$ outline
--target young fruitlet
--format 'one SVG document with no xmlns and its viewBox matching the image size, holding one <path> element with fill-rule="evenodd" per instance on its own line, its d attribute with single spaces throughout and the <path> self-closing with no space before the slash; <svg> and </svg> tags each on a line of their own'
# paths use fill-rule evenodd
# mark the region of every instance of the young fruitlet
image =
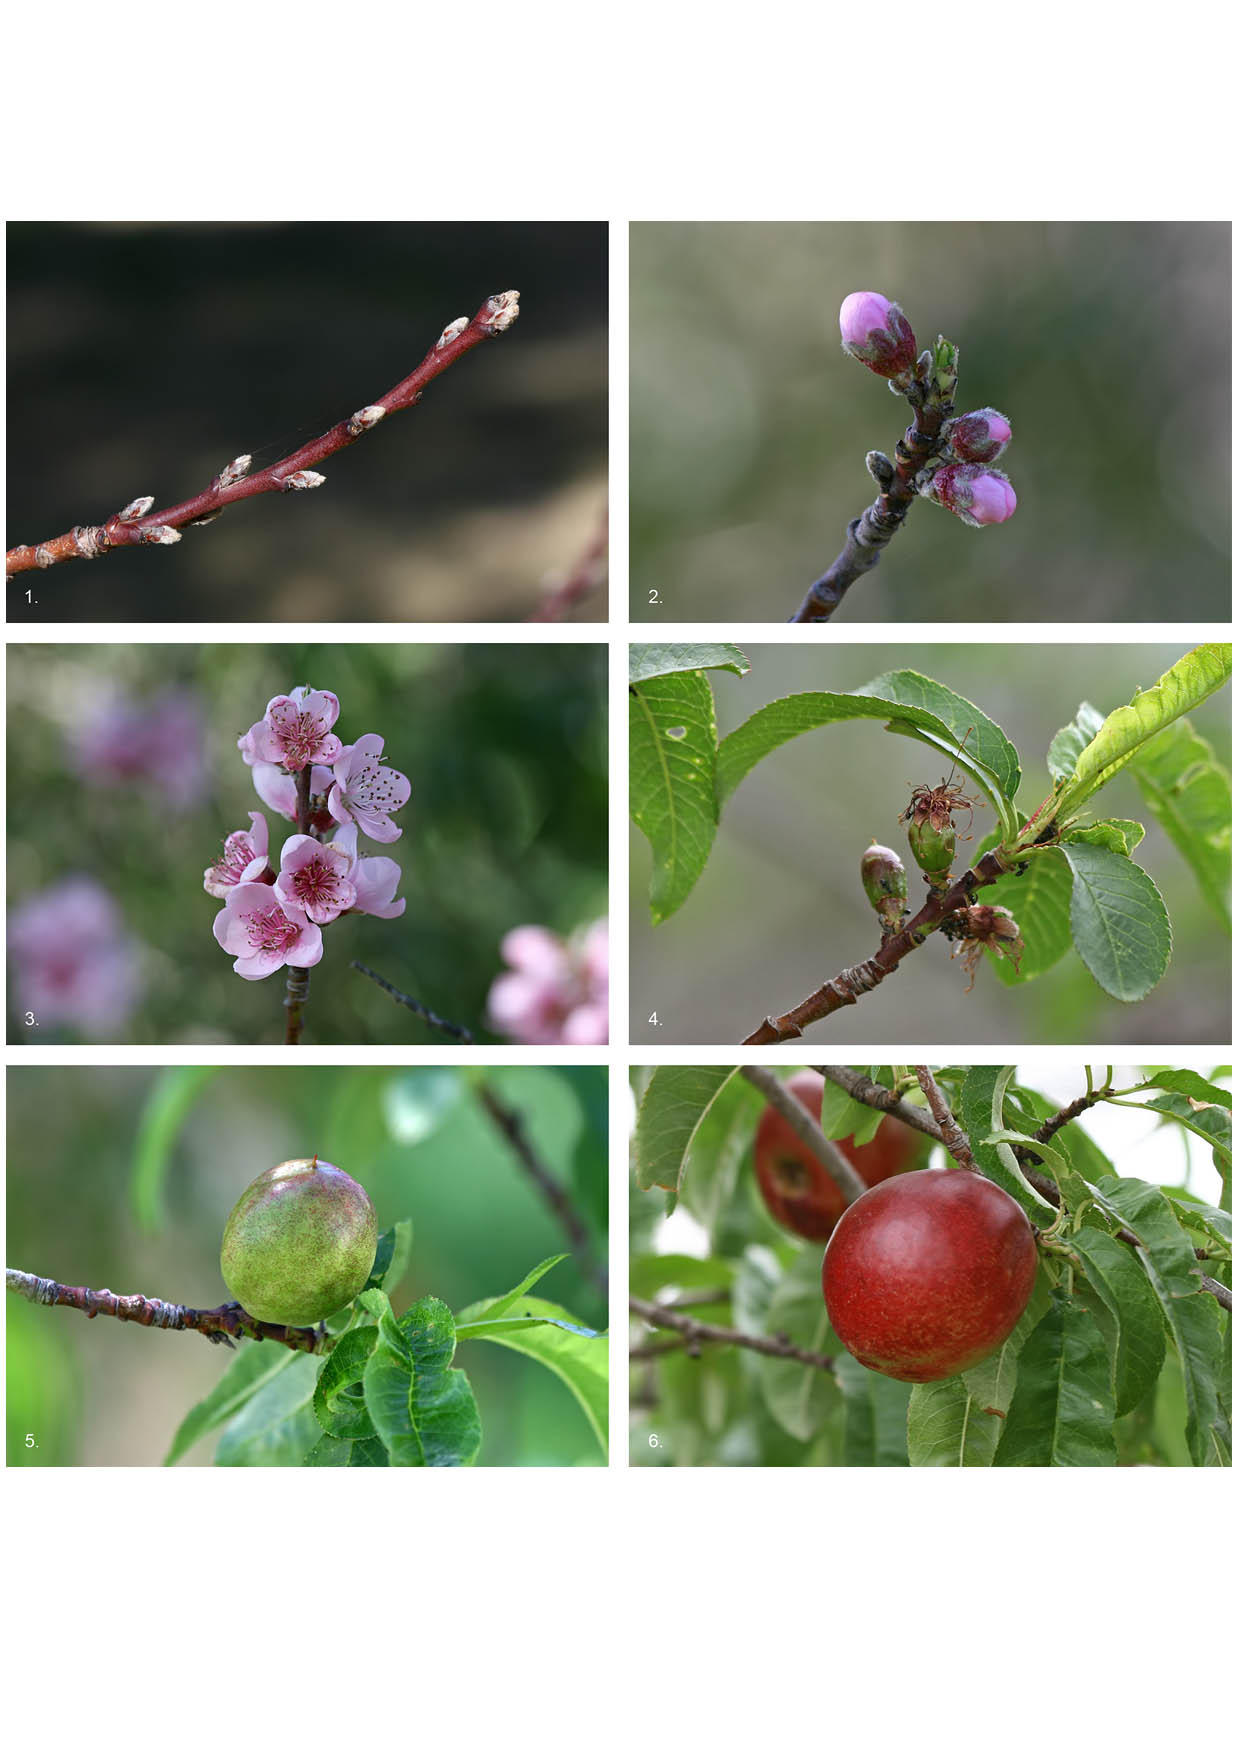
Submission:
<svg viewBox="0 0 1240 1750">
<path fill-rule="evenodd" d="M 297 1326 L 313 1325 L 352 1301 L 366 1283 L 376 1255 L 377 1227 L 375 1212 L 366 1191 L 344 1171 L 318 1158 L 289 1160 L 265 1171 L 243 1192 L 226 1221 L 221 1250 L 221 1273 L 231 1294 L 251 1317 L 263 1323 Z"/>
<path fill-rule="evenodd" d="M 908 806 L 900 818 L 909 822 L 908 835 L 910 849 L 918 865 L 930 879 L 932 885 L 944 885 L 955 859 L 957 838 L 953 818 L 955 812 L 968 811 L 971 826 L 974 800 L 966 795 L 962 785 L 953 782 L 955 767 L 955 761 L 947 778 L 937 786 L 918 785 L 912 792 Z"/>
<path fill-rule="evenodd" d="M 861 862 L 861 877 L 864 890 L 879 919 L 884 937 L 895 933 L 901 926 L 907 907 L 908 884 L 906 871 L 897 853 L 875 842 L 864 852 Z"/>
<path fill-rule="evenodd" d="M 773 1219 L 788 1230 L 810 1240 L 828 1239 L 846 1206 L 844 1194 L 831 1175 L 774 1108 L 766 1106 L 755 1136 L 754 1167 L 760 1192 Z M 885 1116 L 873 1140 L 860 1146 L 847 1139 L 835 1143 L 870 1187 L 920 1164 L 926 1149 L 915 1133 L 897 1120 Z M 797 1073 L 785 1083 L 786 1090 L 799 1100 L 816 1122 L 821 1120 L 824 1078 L 809 1070 Z"/>
<path fill-rule="evenodd" d="M 866 1367 L 901 1380 L 922 1383 L 946 1378 L 977 1365 L 1007 1340 L 1030 1299 L 1037 1270 L 1037 1252 L 1029 1221 L 1014 1200 L 990 1181 L 963 1169 L 922 1171 L 875 1186 L 848 1208 L 831 1237 L 823 1262 L 823 1294 L 830 1321 L 842 1344 Z"/>
</svg>

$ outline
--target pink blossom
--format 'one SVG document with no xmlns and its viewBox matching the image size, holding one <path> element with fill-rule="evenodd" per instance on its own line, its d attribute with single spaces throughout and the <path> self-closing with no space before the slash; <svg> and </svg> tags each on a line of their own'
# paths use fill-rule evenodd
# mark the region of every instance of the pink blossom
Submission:
<svg viewBox="0 0 1240 1750">
<path fill-rule="evenodd" d="M 540 926 L 526 925 L 510 931 L 501 942 L 501 954 L 513 970 L 501 974 L 493 983 L 488 998 L 488 1013 L 492 1028 L 522 1043 L 603 1044 L 608 1038 L 607 922 L 601 919 L 583 935 L 565 941 Z"/>
<path fill-rule="evenodd" d="M 204 889 L 212 897 L 225 898 L 230 888 L 244 882 L 257 881 L 268 868 L 268 827 L 264 816 L 257 811 L 251 811 L 249 817 L 252 823 L 251 831 L 239 830 L 228 835 L 220 858 L 204 872 Z"/>
<path fill-rule="evenodd" d="M 297 818 L 297 788 L 295 779 L 276 764 L 254 761 L 252 765 L 252 777 L 255 789 L 261 800 L 274 812 L 291 821 Z M 312 769 L 310 788 L 311 796 L 325 797 L 332 784 L 331 769 L 316 764 Z"/>
<path fill-rule="evenodd" d="M 1017 504 L 1016 494 L 1005 474 L 974 463 L 949 464 L 938 469 L 922 489 L 924 495 L 948 508 L 968 526 L 975 527 L 1004 522 L 1013 514 Z"/>
<path fill-rule="evenodd" d="M 316 760 L 329 766 L 339 759 L 343 750 L 339 738 L 330 732 L 339 714 L 339 700 L 333 693 L 300 686 L 287 695 L 278 695 L 270 700 L 264 717 L 239 739 L 238 746 L 247 764 L 266 762 L 282 765 L 289 773 L 295 772 Z"/>
<path fill-rule="evenodd" d="M 225 905 L 214 921 L 213 934 L 225 951 L 236 956 L 234 970 L 249 981 L 265 978 L 286 964 L 301 967 L 316 966 L 323 954 L 322 931 L 301 911 L 290 907 L 273 886 L 249 881 L 230 889 Z"/>
<path fill-rule="evenodd" d="M 947 451 L 959 461 L 984 464 L 996 460 L 1011 440 L 1012 433 L 1010 424 L 1004 416 L 996 410 L 988 407 L 950 420 L 942 430 Z"/>
<path fill-rule="evenodd" d="M 205 736 L 201 709 L 196 694 L 184 689 L 169 689 L 150 701 L 139 701 L 115 691 L 87 707 L 73 737 L 75 761 L 79 769 L 97 785 L 148 784 L 158 791 L 166 804 L 180 809 L 194 801 L 202 790 L 205 768 Z"/>
<path fill-rule="evenodd" d="M 889 379 L 902 378 L 916 363 L 917 349 L 915 336 L 900 307 L 877 292 L 865 291 L 852 293 L 842 303 L 839 316 L 841 340 L 844 350 L 877 374 Z"/>
<path fill-rule="evenodd" d="M 305 834 L 295 834 L 287 840 L 281 853 L 281 872 L 274 885 L 288 909 L 304 912 L 315 925 L 327 924 L 356 905 L 357 891 L 349 877 L 352 859 L 346 851 L 333 843 L 324 844 Z"/>
<path fill-rule="evenodd" d="M 402 872 L 399 864 L 387 857 L 361 857 L 357 850 L 357 827 L 351 824 L 339 829 L 331 842 L 333 848 L 342 851 L 351 860 L 347 873 L 356 895 L 353 905 L 355 911 L 385 918 L 395 918 L 403 914 L 406 904 L 405 898 L 395 899 L 394 894 Z"/>
<path fill-rule="evenodd" d="M 53 1026 L 64 1024 L 96 1038 L 120 1036 L 142 992 L 139 944 L 124 932 L 119 910 L 109 894 L 89 876 L 68 877 L 27 900 L 10 915 L 8 936 L 18 1009 L 34 1017 L 25 1036 L 36 1039 Z"/>
<path fill-rule="evenodd" d="M 411 789 L 409 781 L 404 775 L 381 764 L 384 739 L 376 734 L 366 734 L 344 750 L 333 764 L 334 785 L 328 797 L 328 807 L 331 814 L 343 826 L 354 822 L 369 838 L 389 844 L 400 837 L 403 831 L 387 817 L 408 802 Z"/>
</svg>

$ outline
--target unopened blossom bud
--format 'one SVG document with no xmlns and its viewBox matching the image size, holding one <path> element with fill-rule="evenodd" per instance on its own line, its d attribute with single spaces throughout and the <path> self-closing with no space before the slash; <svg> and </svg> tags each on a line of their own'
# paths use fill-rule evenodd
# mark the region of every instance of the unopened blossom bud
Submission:
<svg viewBox="0 0 1240 1750">
<path fill-rule="evenodd" d="M 899 306 L 877 292 L 865 291 L 850 294 L 841 305 L 840 316 L 841 340 L 844 350 L 877 374 L 888 379 L 902 378 L 913 369 L 917 356 L 917 344 L 912 329 Z"/>
<path fill-rule="evenodd" d="M 988 463 L 996 460 L 1010 441 L 1012 434 L 1010 425 L 1006 418 L 995 409 L 987 407 L 952 419 L 944 426 L 942 434 L 946 450 L 958 461 L 969 463 Z"/>
<path fill-rule="evenodd" d="M 969 527 L 1005 522 L 1014 512 L 1018 500 L 1007 475 L 975 463 L 954 463 L 937 470 L 922 488 L 923 495 L 948 508 Z"/>
<path fill-rule="evenodd" d="M 897 852 L 873 842 L 861 859 L 861 879 L 866 895 L 879 918 L 884 934 L 890 934 L 899 929 L 906 907 L 908 890 L 907 873 Z"/>
</svg>

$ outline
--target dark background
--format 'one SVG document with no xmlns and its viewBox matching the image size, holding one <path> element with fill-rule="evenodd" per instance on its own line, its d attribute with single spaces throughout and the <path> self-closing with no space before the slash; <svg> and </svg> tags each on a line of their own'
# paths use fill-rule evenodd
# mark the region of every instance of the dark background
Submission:
<svg viewBox="0 0 1240 1750">
<path fill-rule="evenodd" d="M 998 466 L 1010 474 L 1019 504 L 1003 527 L 971 530 L 944 509 L 919 502 L 875 569 L 849 591 L 839 621 L 1145 621 L 1230 620 L 1231 322 L 1230 225 L 1219 223 L 911 223 L 725 224 L 634 224 L 631 233 L 631 561 L 634 617 L 652 621 L 785 621 L 841 548 L 846 526 L 876 495 L 863 461 L 869 448 L 892 453 L 912 411 L 839 346 L 838 309 L 850 291 L 875 289 L 901 304 L 923 348 L 941 332 L 960 346 L 959 412 L 993 404 L 1011 420 L 1015 437 Z M 649 589 L 659 589 L 663 606 L 648 606 Z"/>
<path fill-rule="evenodd" d="M 348 964 L 355 956 L 440 1014 L 482 1036 L 487 991 L 502 968 L 499 941 L 517 923 L 540 923 L 566 935 L 607 911 L 605 651 L 599 645 L 344 645 L 326 646 L 10 645 L 8 671 L 8 872 L 10 909 L 69 874 L 88 873 L 112 894 L 129 934 L 140 939 L 146 998 L 111 1041 L 277 1043 L 283 1038 L 283 971 L 255 984 L 241 979 L 211 933 L 220 903 L 203 892 L 202 875 L 230 831 L 249 827 L 248 811 L 258 808 L 268 819 L 273 864 L 293 826 L 260 803 L 235 742 L 263 713 L 270 697 L 300 683 L 331 689 L 342 703 L 336 730 L 346 743 L 371 730 L 385 737 L 385 759 L 411 779 L 412 799 L 394 818 L 403 835 L 391 846 L 360 837 L 365 854 L 390 856 L 401 865 L 406 912 L 397 920 L 351 915 L 325 927 L 323 960 L 312 972 L 304 1044 L 448 1043 Z M 70 753 L 70 737 L 104 684 L 140 702 L 173 685 L 198 701 L 205 726 L 203 793 L 176 810 L 147 783 L 105 784 L 85 778 Z M 14 1012 L 10 965 L 10 1040 L 34 1038 Z M 39 1043 L 75 1042 L 74 1032 L 42 1028 Z"/>
<path fill-rule="evenodd" d="M 166 1142 L 157 1196 L 138 1149 L 144 1109 L 187 1072 L 180 1069 L 39 1066 L 8 1070 L 7 1263 L 66 1284 L 135 1293 L 207 1309 L 228 1298 L 219 1271 L 220 1240 L 227 1215 L 246 1184 L 276 1162 L 317 1152 L 361 1181 L 375 1204 L 380 1230 L 408 1217 L 414 1226 L 411 1265 L 393 1301 L 398 1314 L 422 1294 L 436 1294 L 457 1313 L 474 1301 L 510 1290 L 539 1260 L 566 1250 L 564 1232 L 473 1095 L 470 1069 L 295 1067 L 215 1070 Z M 176 1334 L 6 1297 L 8 1462 L 29 1465 L 158 1465 L 185 1413 L 219 1381 L 233 1357 L 190 1331 Z M 595 1260 L 606 1260 L 606 1068 L 486 1069 L 487 1085 L 522 1116 L 546 1167 L 570 1192 L 590 1232 Z M 470 1341 L 457 1356 L 474 1384 L 485 1431 L 479 1464 L 600 1464 L 602 1453 L 582 1411 L 563 1383 L 535 1361 L 483 1341 Z M 596 1330 L 606 1327 L 607 1303 L 571 1258 L 553 1269 L 535 1290 Z M 198 1442 L 181 1464 L 209 1464 L 218 1434 Z"/>
<path fill-rule="evenodd" d="M 11 620 L 521 620 L 537 605 L 545 582 L 571 569 L 597 529 L 606 503 L 607 339 L 607 226 L 602 223 L 10 224 L 8 228 L 8 546 L 51 538 L 80 523 L 98 523 L 141 494 L 165 508 L 197 493 L 241 452 L 265 467 L 391 388 L 415 367 L 448 323 L 504 289 L 521 291 L 521 314 L 513 329 L 473 350 L 427 387 L 423 400 L 322 465 L 327 483 L 312 493 L 246 500 L 170 549 L 128 549 L 26 575 L 8 585 Z M 605 620 L 603 592 L 594 593 L 576 617 Z"/>
</svg>

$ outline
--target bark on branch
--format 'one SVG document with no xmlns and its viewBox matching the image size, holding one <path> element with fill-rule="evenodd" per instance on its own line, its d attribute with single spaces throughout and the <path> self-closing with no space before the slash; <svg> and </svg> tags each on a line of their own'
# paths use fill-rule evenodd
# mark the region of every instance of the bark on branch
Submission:
<svg viewBox="0 0 1240 1750">
<path fill-rule="evenodd" d="M 840 1009 L 855 1004 L 859 998 L 875 988 L 899 966 L 905 957 L 923 944 L 953 912 L 969 904 L 976 891 L 997 881 L 1008 869 L 994 852 L 989 852 L 949 888 L 940 893 L 932 892 L 923 907 L 902 929 L 886 939 L 874 955 L 836 975 L 782 1015 L 767 1018 L 740 1043 L 747 1045 L 777 1044 L 800 1037 L 806 1027 Z"/>
<path fill-rule="evenodd" d="M 335 1341 L 326 1330 L 269 1324 L 254 1320 L 235 1302 L 206 1311 L 139 1295 L 119 1296 L 108 1290 L 68 1286 L 15 1269 L 6 1269 L 6 1290 L 36 1304 L 71 1307 L 91 1318 L 102 1315 L 161 1329 L 196 1331 L 212 1342 L 234 1347 L 234 1338 L 247 1337 L 257 1341 L 268 1340 L 294 1350 L 325 1354 Z"/>
<path fill-rule="evenodd" d="M 801 1348 L 782 1335 L 767 1337 L 753 1336 L 736 1329 L 706 1323 L 653 1302 L 630 1297 L 629 1306 L 631 1312 L 649 1324 L 681 1333 L 691 1354 L 695 1345 L 706 1343 L 726 1344 L 746 1348 L 777 1359 L 786 1359 L 827 1372 L 834 1371 L 834 1360 L 831 1356 Z"/>
<path fill-rule="evenodd" d="M 368 977 L 397 1002 L 410 1009 L 429 1025 L 454 1037 L 466 1044 L 474 1044 L 474 1037 L 470 1031 L 439 1016 L 433 1011 L 402 991 L 369 967 L 357 960 L 352 960 L 349 967 Z"/>
<path fill-rule="evenodd" d="M 507 330 L 519 315 L 518 292 L 508 291 L 488 298 L 470 321 L 462 317 L 449 324 L 418 366 L 395 387 L 279 461 L 255 473 L 249 473 L 250 456 L 237 457 L 202 493 L 166 509 L 154 511 L 152 497 L 137 498 L 99 526 L 79 526 L 48 541 L 15 547 L 6 555 L 6 574 L 10 576 L 75 559 L 93 559 L 121 546 L 170 545 L 180 540 L 182 528 L 213 520 L 222 510 L 243 499 L 278 491 L 301 491 L 322 485 L 323 477 L 315 471 L 319 463 L 358 440 L 390 414 L 418 404 L 425 386 L 476 345 Z"/>
<path fill-rule="evenodd" d="M 739 1073 L 764 1096 L 829 1173 L 849 1204 L 854 1201 L 867 1189 L 864 1181 L 839 1148 L 824 1134 L 821 1126 L 771 1071 L 755 1066 L 741 1066 Z"/>
</svg>

